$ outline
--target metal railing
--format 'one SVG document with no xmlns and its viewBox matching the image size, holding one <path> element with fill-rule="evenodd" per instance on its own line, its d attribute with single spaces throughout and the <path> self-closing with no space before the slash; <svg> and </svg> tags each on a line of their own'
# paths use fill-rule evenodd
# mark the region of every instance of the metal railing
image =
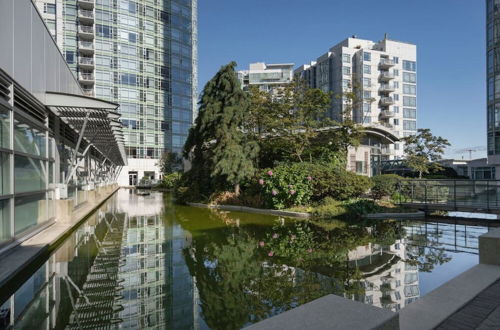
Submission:
<svg viewBox="0 0 500 330">
<path fill-rule="evenodd" d="M 500 180 L 476 180 L 459 179 L 455 180 L 403 180 L 398 183 L 398 198 L 400 204 L 419 204 L 426 208 L 437 207 L 441 209 L 454 210 L 500 210 Z"/>
<path fill-rule="evenodd" d="M 89 81 L 93 81 L 94 79 L 94 75 L 91 73 L 80 73 L 79 76 L 80 76 L 80 80 Z"/>
<path fill-rule="evenodd" d="M 381 104 L 384 104 L 389 105 L 394 104 L 394 101 L 392 97 L 382 97 L 380 100 Z"/>
<path fill-rule="evenodd" d="M 89 49 L 93 50 L 94 49 L 94 45 L 93 42 L 87 41 L 79 41 L 79 48 L 82 49 Z"/>
<path fill-rule="evenodd" d="M 385 66 L 394 66 L 395 64 L 394 60 L 393 60 L 382 58 L 380 61 L 380 65 Z"/>
<path fill-rule="evenodd" d="M 395 91 L 395 87 L 393 85 L 387 84 L 381 84 L 379 90 L 381 92 L 391 92 Z"/>
<path fill-rule="evenodd" d="M 78 15 L 81 17 L 88 18 L 92 18 L 92 19 L 94 18 L 94 14 L 93 11 L 80 9 L 79 11 L 78 9 Z"/>
<path fill-rule="evenodd" d="M 92 26 L 90 26 L 80 25 L 79 27 L 79 31 L 80 33 L 84 33 L 93 34 L 94 32 L 94 30 Z"/>
<path fill-rule="evenodd" d="M 380 78 L 383 79 L 394 79 L 394 74 L 392 73 L 384 72 L 380 74 Z"/>
<path fill-rule="evenodd" d="M 79 64 L 88 65 L 93 65 L 94 63 L 94 62 L 93 58 L 89 57 L 79 57 Z"/>
<path fill-rule="evenodd" d="M 394 111 L 384 110 L 382 111 L 381 112 L 381 116 L 384 117 L 393 117 L 395 116 L 395 112 Z"/>
</svg>

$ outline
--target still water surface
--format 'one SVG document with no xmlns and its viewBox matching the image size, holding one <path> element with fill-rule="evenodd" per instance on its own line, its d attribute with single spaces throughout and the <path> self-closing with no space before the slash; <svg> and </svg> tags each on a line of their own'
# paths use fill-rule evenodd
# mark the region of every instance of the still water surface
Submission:
<svg viewBox="0 0 500 330">
<path fill-rule="evenodd" d="M 93 329 L 97 328 L 152 329 L 238 329 L 328 294 L 334 294 L 395 311 L 404 307 L 477 263 L 478 236 L 488 231 L 487 227 L 417 221 L 386 221 L 356 226 L 334 220 L 325 225 L 278 217 L 203 209 L 173 205 L 170 196 L 157 193 L 147 196 L 136 196 L 131 191 L 122 189 L 94 214 L 48 257 L 38 263 L 43 265 L 19 281 L 20 287 L 2 288 L 2 295 L 10 298 L 0 302 L 0 328 L 53 329 Z"/>
</svg>

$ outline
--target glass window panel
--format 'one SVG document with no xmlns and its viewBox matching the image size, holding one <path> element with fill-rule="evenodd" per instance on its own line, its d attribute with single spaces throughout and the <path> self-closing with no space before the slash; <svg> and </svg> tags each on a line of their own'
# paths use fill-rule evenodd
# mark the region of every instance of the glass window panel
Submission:
<svg viewBox="0 0 500 330">
<path fill-rule="evenodd" d="M 23 156 L 15 155 L 15 168 L 14 173 L 15 191 L 16 193 L 34 191 L 45 190 L 46 188 L 45 178 L 43 164 L 44 166 L 45 161 L 38 160 Z"/>
<path fill-rule="evenodd" d="M 9 154 L 0 152 L 0 195 L 10 194 L 11 193 L 10 184 L 10 169 Z"/>
<path fill-rule="evenodd" d="M 0 243 L 4 242 L 10 239 L 11 239 L 10 228 L 10 209 L 9 200 L 2 200 L 4 201 L 0 201 Z"/>
<path fill-rule="evenodd" d="M 9 137 L 10 129 L 10 110 L 0 107 L 0 147 L 10 149 Z"/>
<path fill-rule="evenodd" d="M 45 195 L 46 197 L 46 193 L 36 194 L 36 195 L 21 197 L 16 197 L 15 200 L 14 221 L 15 233 L 16 235 L 28 229 L 44 222 L 47 220 L 47 205 Z"/>
<path fill-rule="evenodd" d="M 14 149 L 17 151 L 29 154 L 40 156 L 46 156 L 45 149 L 46 151 L 46 141 L 45 132 L 42 132 L 35 128 L 31 127 L 26 123 L 15 117 L 14 126 Z"/>
</svg>

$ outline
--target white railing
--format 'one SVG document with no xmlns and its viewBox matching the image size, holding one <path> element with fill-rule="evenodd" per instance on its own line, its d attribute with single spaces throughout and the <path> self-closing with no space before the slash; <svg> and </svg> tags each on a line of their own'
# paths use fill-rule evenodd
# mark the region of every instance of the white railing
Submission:
<svg viewBox="0 0 500 330">
<path fill-rule="evenodd" d="M 381 103 L 386 104 L 393 104 L 394 102 L 393 98 L 391 97 L 383 97 L 380 99 Z"/>
<path fill-rule="evenodd" d="M 384 79 L 392 79 L 394 78 L 394 74 L 386 72 L 382 72 L 384 73 L 381 73 L 380 77 Z"/>
<path fill-rule="evenodd" d="M 79 11 L 78 9 L 78 12 L 79 16 L 87 18 L 92 18 L 93 20 L 94 16 L 94 15 L 93 11 L 80 9 Z"/>
<path fill-rule="evenodd" d="M 85 49 L 89 49 L 93 50 L 94 49 L 94 45 L 93 42 L 89 41 L 79 41 L 79 48 Z"/>
<path fill-rule="evenodd" d="M 94 75 L 91 73 L 81 73 L 79 74 L 80 80 L 89 81 L 94 81 Z"/>
<path fill-rule="evenodd" d="M 393 60 L 382 58 L 380 61 L 380 65 L 387 66 L 394 66 L 395 64 L 394 60 Z"/>
<path fill-rule="evenodd" d="M 381 112 L 382 117 L 393 117 L 395 116 L 395 112 L 394 111 L 384 110 L 382 111 Z"/>
<path fill-rule="evenodd" d="M 93 58 L 89 57 L 79 57 L 79 64 L 88 65 L 93 65 L 94 63 L 94 62 Z"/>
<path fill-rule="evenodd" d="M 88 26 L 80 25 L 79 28 L 79 32 L 84 33 L 93 34 L 94 32 L 94 30 L 92 26 Z"/>
</svg>

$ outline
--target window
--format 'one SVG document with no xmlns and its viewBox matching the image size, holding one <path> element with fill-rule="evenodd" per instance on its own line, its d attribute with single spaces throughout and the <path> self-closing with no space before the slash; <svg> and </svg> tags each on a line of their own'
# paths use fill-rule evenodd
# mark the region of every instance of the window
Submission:
<svg viewBox="0 0 500 330">
<path fill-rule="evenodd" d="M 138 99 L 138 91 L 134 89 L 123 88 L 119 88 L 118 91 L 118 97 L 121 98 L 132 99 L 134 100 Z"/>
<path fill-rule="evenodd" d="M 345 89 L 350 87 L 350 80 L 348 79 L 344 79 L 342 80 L 343 88 Z"/>
<path fill-rule="evenodd" d="M 112 27 L 110 26 L 98 24 L 96 24 L 96 35 L 101 37 L 110 38 L 112 37 Z"/>
<path fill-rule="evenodd" d="M 399 106 L 395 106 L 394 105 L 393 110 L 395 113 L 399 113 Z"/>
<path fill-rule="evenodd" d="M 399 143 L 395 143 L 394 146 L 394 150 L 400 150 L 400 145 Z M 396 268 L 396 273 L 400 273 L 401 270 L 398 268 L 397 270 Z M 398 284 L 395 286 L 399 287 L 401 285 L 399 284 L 398 286 Z M 396 281 L 399 282 L 401 281 Z M 399 126 L 399 123 L 398 124 Z"/>
<path fill-rule="evenodd" d="M 409 83 L 416 83 L 416 74 L 414 73 L 404 72 L 403 75 L 403 81 Z"/>
<path fill-rule="evenodd" d="M 127 73 L 124 73 L 120 74 L 120 83 L 123 84 L 134 86 L 136 86 L 137 82 L 137 78 L 136 74 Z"/>
<path fill-rule="evenodd" d="M 113 50 L 113 43 L 108 41 L 100 40 L 96 40 L 95 45 L 97 50 L 105 51 L 109 51 L 112 52 Z"/>
<path fill-rule="evenodd" d="M 404 84 L 403 85 L 403 93 L 405 94 L 416 95 L 416 85 Z"/>
<path fill-rule="evenodd" d="M 406 130 L 416 131 L 416 121 L 412 120 L 403 120 L 403 129 Z"/>
<path fill-rule="evenodd" d="M 409 107 L 416 107 L 416 97 L 406 96 L 404 96 L 403 99 L 403 105 Z"/>
<path fill-rule="evenodd" d="M 394 101 L 399 101 L 399 94 L 393 94 L 393 97 Z"/>
<path fill-rule="evenodd" d="M 367 116 L 366 115 L 363 119 L 363 123 L 366 124 L 372 123 L 371 122 L 371 117 Z"/>
<path fill-rule="evenodd" d="M 363 103 L 363 112 L 371 112 L 371 103 Z"/>
<path fill-rule="evenodd" d="M 346 66 L 344 66 L 342 67 L 343 75 L 350 75 L 351 73 L 351 68 Z"/>
<path fill-rule="evenodd" d="M 399 76 L 399 70 L 397 69 L 393 69 L 393 72 L 394 76 Z"/>
<path fill-rule="evenodd" d="M 399 87 L 399 82 L 395 81 L 393 83 L 393 87 L 396 89 L 400 88 Z"/>
<path fill-rule="evenodd" d="M 55 32 L 56 28 L 56 21 L 53 19 L 45 19 L 44 21 L 47 26 L 47 27 L 51 33 Z"/>
<path fill-rule="evenodd" d="M 400 125 L 399 124 L 399 119 L 393 119 L 393 124 L 396 126 Z"/>
<path fill-rule="evenodd" d="M 371 87 L 371 79 L 369 78 L 363 78 L 363 87 L 367 88 Z"/>
<path fill-rule="evenodd" d="M 108 67 L 112 67 L 112 58 L 109 56 L 96 56 L 96 65 L 101 66 Z"/>
<path fill-rule="evenodd" d="M 342 57 L 342 61 L 345 63 L 351 63 L 351 55 L 349 54 L 343 54 Z"/>
<path fill-rule="evenodd" d="M 412 119 L 416 119 L 416 109 L 406 108 L 404 108 L 403 111 L 403 117 L 406 118 Z"/>
<path fill-rule="evenodd" d="M 407 71 L 416 72 L 416 62 L 413 61 L 409 61 L 403 60 L 403 70 Z"/>
<path fill-rule="evenodd" d="M 95 75 L 97 81 L 100 81 L 104 83 L 112 83 L 112 72 L 108 71 L 106 71 L 96 70 Z"/>
<path fill-rule="evenodd" d="M 363 73 L 366 74 L 371 74 L 371 66 L 369 65 L 365 65 L 367 64 L 363 65 Z"/>
<path fill-rule="evenodd" d="M 363 98 L 366 99 L 370 99 L 371 97 L 371 91 L 363 91 Z"/>
<path fill-rule="evenodd" d="M 393 59 L 394 63 L 397 64 L 399 63 L 399 57 L 394 56 Z"/>
<path fill-rule="evenodd" d="M 68 64 L 73 64 L 74 62 L 74 51 L 67 51 L 69 50 L 65 51 L 65 55 L 66 61 Z"/>
<path fill-rule="evenodd" d="M 363 55 L 363 60 L 366 61 L 371 61 L 371 53 L 367 52 L 364 52 Z"/>
<path fill-rule="evenodd" d="M 56 5 L 51 3 L 44 3 L 44 13 L 52 14 L 56 14 Z"/>
<path fill-rule="evenodd" d="M 132 45 L 120 44 L 118 46 L 118 50 L 121 55 L 123 55 L 136 56 L 137 52 L 137 50 L 136 46 Z"/>
<path fill-rule="evenodd" d="M 362 161 L 356 161 L 356 173 L 361 174 L 365 173 L 364 172 L 364 167 L 365 169 L 364 162 Z"/>
</svg>

